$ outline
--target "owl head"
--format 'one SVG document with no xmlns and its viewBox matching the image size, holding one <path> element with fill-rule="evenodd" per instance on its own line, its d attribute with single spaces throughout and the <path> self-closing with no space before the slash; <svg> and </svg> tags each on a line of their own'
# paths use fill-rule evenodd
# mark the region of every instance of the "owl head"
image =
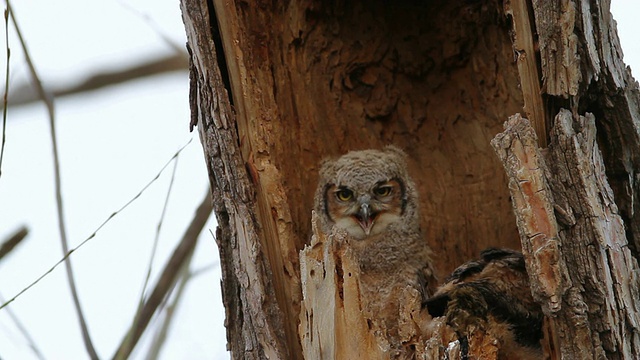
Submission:
<svg viewBox="0 0 640 360">
<path fill-rule="evenodd" d="M 320 172 L 320 179 L 315 198 L 315 209 L 321 220 L 322 230 L 327 233 L 335 226 L 346 231 L 351 237 L 359 240 L 366 239 L 385 232 L 390 226 L 403 227 L 418 227 L 417 200 L 417 193 L 413 182 L 408 175 L 404 152 L 393 146 L 388 146 L 381 150 L 352 151 L 337 159 L 322 161 Z"/>
</svg>

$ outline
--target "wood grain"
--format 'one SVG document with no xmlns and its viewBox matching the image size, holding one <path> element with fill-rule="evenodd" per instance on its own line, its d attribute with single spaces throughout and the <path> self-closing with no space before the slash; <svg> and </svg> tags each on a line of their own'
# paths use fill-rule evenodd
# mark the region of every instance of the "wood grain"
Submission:
<svg viewBox="0 0 640 360">
<path fill-rule="evenodd" d="M 512 117 L 506 125 L 505 132 L 496 137 L 493 143 L 510 177 L 510 187 L 534 297 L 542 304 L 546 315 L 552 319 L 552 329 L 547 328 L 547 349 L 557 356 L 564 358 L 598 358 L 633 359 L 639 356 L 640 340 L 636 334 L 640 318 L 637 311 L 639 303 L 637 264 L 629 249 L 622 220 L 618 213 L 604 170 L 602 156 L 596 141 L 595 117 L 591 114 L 574 118 L 570 111 L 562 110 L 556 117 L 546 160 L 536 145 L 535 133 L 529 122 L 519 116 Z"/>
</svg>

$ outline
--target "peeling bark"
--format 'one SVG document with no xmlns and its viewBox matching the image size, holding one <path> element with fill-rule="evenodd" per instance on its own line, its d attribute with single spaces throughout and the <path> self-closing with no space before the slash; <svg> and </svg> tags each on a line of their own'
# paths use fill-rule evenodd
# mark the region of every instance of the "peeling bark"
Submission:
<svg viewBox="0 0 640 360">
<path fill-rule="evenodd" d="M 223 298 L 226 314 L 227 338 L 235 358 L 252 359 L 282 359 L 289 358 L 290 347 L 285 341 L 283 316 L 275 298 L 271 269 L 265 260 L 257 229 L 255 187 L 248 175 L 245 165 L 236 154 L 239 153 L 235 114 L 232 110 L 222 80 L 213 43 L 208 34 L 199 30 L 209 28 L 208 8 L 197 1 L 182 3 L 183 17 L 188 36 L 192 62 L 190 71 L 191 89 L 190 99 L 192 116 L 196 117 L 211 182 L 215 209 L 219 226 L 216 232 L 216 239 L 220 253 L 223 276 Z"/>
<path fill-rule="evenodd" d="M 525 256 L 535 298 L 540 301 L 547 316 L 552 319 L 553 328 L 548 331 L 550 346 L 561 358 L 579 358 L 636 359 L 640 354 L 638 331 L 640 297 L 638 291 L 637 264 L 628 247 L 623 221 L 620 217 L 604 172 L 603 161 L 596 139 L 595 118 L 591 113 L 575 119 L 569 111 L 563 109 L 556 117 L 546 161 L 537 147 L 535 133 L 528 121 L 517 115 L 510 119 L 504 132 L 497 136 L 493 144 L 510 177 L 510 186 Z"/>
</svg>

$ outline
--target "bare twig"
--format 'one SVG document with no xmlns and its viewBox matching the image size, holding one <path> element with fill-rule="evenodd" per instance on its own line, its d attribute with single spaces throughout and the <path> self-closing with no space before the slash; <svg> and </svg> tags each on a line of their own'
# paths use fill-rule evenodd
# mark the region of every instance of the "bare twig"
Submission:
<svg viewBox="0 0 640 360">
<path fill-rule="evenodd" d="M 39 277 L 13 297 L 7 301 L 0 305 L 0 310 L 1 310 L 14 301 L 24 293 L 34 286 L 52 272 L 72 254 L 96 236 L 97 233 L 113 218 L 124 210 L 142 195 L 160 176 L 164 171 L 185 147 L 190 144 L 192 140 L 190 140 L 186 144 L 175 153 L 160 170 L 153 179 L 148 182 L 138 193 L 119 209 L 114 212 L 90 235 L 78 245 L 65 254 L 59 261 L 55 263 L 52 267 Z"/>
<path fill-rule="evenodd" d="M 29 333 L 26 328 L 22 323 L 14 312 L 8 307 L 6 310 L 9 316 L 18 330 L 25 339 L 28 345 L 32 350 L 34 354 L 37 358 L 42 360 L 46 358 L 44 356 Z M 0 302 L 4 302 L 4 297 L 0 294 Z"/>
<path fill-rule="evenodd" d="M 111 71 L 106 71 L 90 76 L 80 83 L 69 86 L 54 88 L 49 91 L 53 97 L 58 98 L 64 96 L 77 94 L 123 83 L 128 81 L 170 72 L 188 69 L 188 56 L 185 51 L 179 53 L 152 60 L 123 69 Z M 34 93 L 31 84 L 21 84 L 23 85 L 13 87 L 11 95 L 8 100 L 9 106 L 16 106 L 28 104 L 40 99 Z"/>
<path fill-rule="evenodd" d="M 183 298 L 184 292 L 189 281 L 193 278 L 192 274 L 189 270 L 190 265 L 193 258 L 193 250 L 188 258 L 180 269 L 179 278 L 180 280 L 172 300 L 170 304 L 165 308 L 163 320 L 155 334 L 152 343 L 146 356 L 146 360 L 154 360 L 158 358 L 163 346 L 166 342 L 167 335 L 172 323 L 177 308 L 180 302 Z"/>
<path fill-rule="evenodd" d="M 3 113 L 2 138 L 0 148 L 0 178 L 2 173 L 2 164 L 4 155 L 4 151 L 6 140 L 7 109 L 9 86 L 9 80 L 10 58 L 10 51 L 8 37 L 9 10 L 9 9 L 7 2 L 6 7 L 4 12 L 5 26 L 6 57 L 6 63 L 5 86 L 5 90 L 3 98 Z"/>
<path fill-rule="evenodd" d="M 53 98 L 44 88 L 34 65 L 12 9 L 7 0 L 7 8 L 9 12 L 25 56 L 25 60 L 29 68 L 33 83 L 35 85 L 39 95 L 46 105 L 49 120 L 54 166 L 54 173 L 56 200 L 58 219 L 58 224 L 63 254 L 67 254 L 69 250 L 66 231 L 61 190 L 61 179 L 59 158 L 56 133 L 55 128 L 55 112 Z M 65 263 L 67 278 L 78 320 L 81 328 L 82 336 L 86 349 L 91 359 L 99 359 L 92 342 L 84 315 L 82 310 L 70 260 L 68 258 Z"/>
<path fill-rule="evenodd" d="M 159 240 L 161 230 L 164 219 L 168 205 L 169 200 L 171 192 L 174 182 L 179 158 L 176 158 L 174 164 L 173 170 L 170 182 L 165 199 L 161 215 L 157 226 L 154 240 L 148 266 L 147 267 L 147 271 L 142 288 L 138 305 L 134 319 L 133 327 L 135 328 L 138 317 L 143 306 L 149 280 L 150 280 L 151 274 Z"/>
<path fill-rule="evenodd" d="M 183 264 L 188 260 L 196 245 L 197 239 L 212 211 L 212 202 L 209 193 L 199 206 L 193 219 L 165 267 L 154 289 L 147 299 L 141 311 L 133 323 L 130 329 L 112 359 L 122 360 L 127 359 L 140 338 L 158 307 L 177 281 L 180 270 Z"/>
<path fill-rule="evenodd" d="M 141 293 L 138 311 L 143 306 L 144 300 L 153 265 L 156 253 L 162 226 L 168 205 L 169 200 L 170 196 L 173 186 L 174 182 L 179 158 L 175 158 L 171 179 L 170 182 L 165 199 L 161 215 L 157 226 L 151 254 L 149 262 L 147 269 L 147 273 L 144 282 Z"/>
<path fill-rule="evenodd" d="M 28 233 L 28 229 L 24 226 L 22 226 L 7 239 L 0 246 L 0 260 L 9 253 L 26 237 Z"/>
<path fill-rule="evenodd" d="M 192 280 L 219 266 L 219 261 L 205 266 L 195 270 L 189 270 L 192 257 L 183 265 L 180 274 L 180 282 L 176 290 L 171 302 L 166 308 L 164 312 L 164 317 L 160 325 L 155 334 L 146 356 L 146 360 L 154 360 L 158 358 L 165 343 L 167 338 L 168 332 L 175 317 L 176 310 L 182 298 L 187 285 Z M 214 238 L 215 242 L 215 235 L 211 234 Z"/>
</svg>

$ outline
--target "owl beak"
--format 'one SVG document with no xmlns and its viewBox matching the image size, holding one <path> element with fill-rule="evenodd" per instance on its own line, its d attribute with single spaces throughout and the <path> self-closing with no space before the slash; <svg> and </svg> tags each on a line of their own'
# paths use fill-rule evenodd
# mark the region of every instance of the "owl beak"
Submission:
<svg viewBox="0 0 640 360">
<path fill-rule="evenodd" d="M 363 203 L 360 207 L 357 218 L 359 224 L 364 231 L 366 235 L 369 235 L 374 222 L 374 218 L 371 211 L 370 207 L 368 203 Z"/>
</svg>

